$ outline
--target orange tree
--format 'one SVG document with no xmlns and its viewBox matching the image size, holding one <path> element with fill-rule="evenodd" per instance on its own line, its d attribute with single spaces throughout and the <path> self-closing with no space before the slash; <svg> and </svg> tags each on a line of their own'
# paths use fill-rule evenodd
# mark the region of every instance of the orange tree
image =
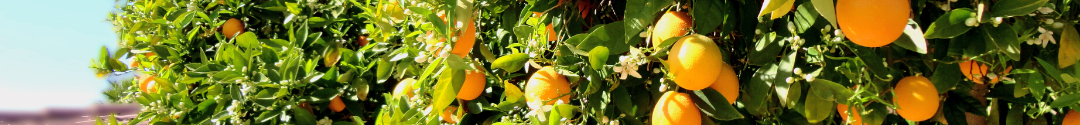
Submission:
<svg viewBox="0 0 1080 125">
<path fill-rule="evenodd" d="M 141 104 L 145 109 L 132 121 L 166 124 L 564 124 L 932 124 L 1075 124 L 1080 102 L 1080 53 L 1080 35 L 1076 29 L 1080 3 L 1068 0 L 253 0 L 133 0 L 117 5 L 118 10 L 107 16 L 120 40 L 118 49 L 101 49 L 101 56 L 90 61 L 98 76 L 122 79 L 110 81 L 113 87 L 103 92 L 112 102 Z M 118 77 L 133 73 L 138 78 Z"/>
</svg>

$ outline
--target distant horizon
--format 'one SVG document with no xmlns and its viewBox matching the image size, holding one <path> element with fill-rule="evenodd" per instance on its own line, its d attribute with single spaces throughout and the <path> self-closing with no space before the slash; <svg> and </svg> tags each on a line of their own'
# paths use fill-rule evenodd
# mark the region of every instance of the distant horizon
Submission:
<svg viewBox="0 0 1080 125">
<path fill-rule="evenodd" d="M 0 90 L 0 111 L 7 112 L 40 111 L 51 108 L 74 108 L 92 106 L 96 104 L 110 103 L 101 92 L 110 86 L 106 79 L 96 78 L 93 71 L 89 68 L 90 60 L 97 57 L 102 46 L 115 51 L 117 44 L 117 34 L 113 31 L 111 23 L 106 20 L 109 12 L 116 10 L 117 1 L 96 1 L 62 0 L 59 1 L 8 1 L 4 4 L 0 4 L 0 61 Z"/>
</svg>

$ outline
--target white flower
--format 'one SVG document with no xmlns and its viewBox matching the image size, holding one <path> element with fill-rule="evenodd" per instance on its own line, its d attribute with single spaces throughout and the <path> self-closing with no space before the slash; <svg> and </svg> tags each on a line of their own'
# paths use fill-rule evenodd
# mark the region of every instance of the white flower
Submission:
<svg viewBox="0 0 1080 125">
<path fill-rule="evenodd" d="M 1037 9 L 1040 13 L 1044 14 L 1048 14 L 1054 12 L 1054 10 L 1048 7 L 1040 7 Z"/>
<path fill-rule="evenodd" d="M 1037 40 L 1031 42 L 1035 42 L 1035 44 L 1041 44 L 1044 49 L 1049 41 L 1049 43 L 1051 43 L 1056 44 L 1057 40 L 1053 38 L 1053 32 L 1045 29 L 1041 27 L 1039 27 L 1038 30 L 1041 34 L 1042 33 L 1037 39 Z"/>
<path fill-rule="evenodd" d="M 427 54 L 422 52 L 423 53 L 419 53 L 417 57 L 416 56 L 414 60 L 418 63 L 422 63 L 426 62 L 426 61 L 428 57 L 428 55 Z"/>
<path fill-rule="evenodd" d="M 625 80 L 629 74 L 629 76 L 633 76 L 636 78 L 641 78 L 642 76 L 637 72 L 638 66 L 637 64 L 633 63 L 626 58 L 629 58 L 625 56 L 621 56 L 619 60 L 623 60 L 619 62 L 620 65 L 615 67 L 614 70 L 616 72 L 621 73 L 620 79 L 621 79 Z"/>
<path fill-rule="evenodd" d="M 330 125 L 334 122 L 331 120 L 327 118 L 329 117 L 324 117 L 324 118 L 317 121 L 317 125 Z"/>
<path fill-rule="evenodd" d="M 970 26 L 977 26 L 978 23 L 977 22 L 975 18 L 969 18 L 965 20 L 965 25 Z"/>
</svg>

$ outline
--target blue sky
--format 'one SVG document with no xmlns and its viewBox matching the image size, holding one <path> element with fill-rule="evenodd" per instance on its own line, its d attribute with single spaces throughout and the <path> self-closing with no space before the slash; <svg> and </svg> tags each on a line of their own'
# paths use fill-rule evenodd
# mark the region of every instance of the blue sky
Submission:
<svg viewBox="0 0 1080 125">
<path fill-rule="evenodd" d="M 108 83 L 103 79 L 97 79 L 89 68 L 91 58 L 95 58 L 99 51 L 101 46 L 106 46 L 112 50 L 116 47 L 117 35 L 111 29 L 111 24 L 105 21 L 107 14 L 115 8 L 114 0 L 13 0 L 0 4 L 0 111 L 37 111 L 47 107 L 82 107 L 97 103 L 104 103 L 105 99 L 100 92 L 108 87 Z"/>
</svg>

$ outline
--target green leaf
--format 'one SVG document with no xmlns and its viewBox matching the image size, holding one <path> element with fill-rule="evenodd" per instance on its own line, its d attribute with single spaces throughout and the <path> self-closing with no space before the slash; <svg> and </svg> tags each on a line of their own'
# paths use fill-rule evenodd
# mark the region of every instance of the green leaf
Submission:
<svg viewBox="0 0 1080 125">
<path fill-rule="evenodd" d="M 878 103 L 871 103 L 871 104 L 867 106 L 863 109 L 866 109 L 859 112 L 861 115 L 862 121 L 867 124 L 872 125 L 881 125 L 886 119 L 887 114 L 889 113 L 889 109 L 884 104 Z"/>
<path fill-rule="evenodd" d="M 749 113 L 756 116 L 760 116 L 770 112 L 766 111 L 767 109 L 773 93 L 771 87 L 774 83 L 774 79 L 778 79 L 775 73 L 777 72 L 778 66 L 774 64 L 775 65 L 766 65 L 758 69 L 757 70 L 748 84 L 745 85 L 749 86 L 746 91 L 747 98 L 741 98 L 740 102 L 745 102 L 744 106 Z"/>
<path fill-rule="evenodd" d="M 653 24 L 657 15 L 656 13 L 663 9 L 668 7 L 673 4 L 673 0 L 630 0 L 626 2 L 626 8 L 629 8 L 624 10 L 624 18 L 626 23 L 623 27 L 626 31 L 623 36 L 628 36 L 632 37 L 636 36 L 649 26 Z M 607 47 L 613 47 L 612 45 Z"/>
<path fill-rule="evenodd" d="M 598 46 L 606 46 L 609 50 L 609 54 L 618 54 L 623 53 L 629 51 L 630 45 L 635 45 L 638 43 L 627 43 L 624 35 L 622 35 L 624 31 L 623 27 L 623 21 L 619 21 L 611 23 L 601 26 L 590 32 L 588 37 L 581 43 L 577 45 L 577 49 L 580 49 L 584 51 L 589 51 L 594 48 Z"/>
<path fill-rule="evenodd" d="M 589 52 L 589 59 L 591 67 L 595 70 L 601 70 L 605 66 L 608 59 L 609 53 L 608 48 L 603 46 L 598 46 L 594 48 Z"/>
<path fill-rule="evenodd" d="M 1073 24 L 1069 24 L 1062 29 L 1061 39 L 1058 41 L 1060 46 L 1058 52 L 1058 68 L 1063 68 L 1068 67 L 1080 61 L 1080 33 L 1078 33 Z"/>
<path fill-rule="evenodd" d="M 258 39 L 257 35 L 252 32 L 245 32 L 235 39 L 238 45 L 247 48 L 258 48 L 262 44 Z"/>
<path fill-rule="evenodd" d="M 914 20 L 909 19 L 909 23 L 905 28 L 904 32 L 900 38 L 893 42 L 893 44 L 897 45 L 903 48 L 922 54 L 927 54 L 927 44 L 921 29 L 918 25 Z"/>
<path fill-rule="evenodd" d="M 460 88 L 460 84 L 464 82 L 465 75 L 465 71 L 461 69 L 456 69 L 444 68 L 440 76 L 439 75 L 439 80 L 435 87 L 435 91 L 433 95 L 432 103 L 434 111 L 441 111 L 450 105 L 455 100 L 457 93 Z"/>
<path fill-rule="evenodd" d="M 1050 107 L 1053 108 L 1059 108 L 1072 105 L 1079 103 L 1080 103 L 1080 93 L 1074 93 L 1072 94 L 1064 95 L 1057 98 L 1057 99 L 1050 103 Z"/>
<path fill-rule="evenodd" d="M 775 75 L 776 79 L 774 79 L 774 88 L 780 101 L 782 106 L 790 108 L 794 106 L 800 99 L 801 93 L 789 92 L 790 91 L 797 91 L 791 89 L 799 89 L 798 86 L 793 87 L 791 83 L 786 82 L 786 79 L 792 76 L 792 72 L 794 67 L 794 62 L 798 53 L 794 51 L 782 58 L 777 71 Z"/>
<path fill-rule="evenodd" d="M 377 78 L 377 82 L 385 82 L 391 75 L 392 70 L 394 63 L 388 60 L 390 59 L 387 58 L 380 58 L 377 64 L 378 66 L 376 74 Z"/>
<path fill-rule="evenodd" d="M 699 108 L 703 114 L 707 115 L 715 119 L 722 120 L 727 120 L 742 119 L 745 117 L 734 108 L 731 104 L 723 95 L 714 89 L 704 89 L 693 91 L 692 95 L 695 97 L 691 98 Z"/>
<path fill-rule="evenodd" d="M 815 10 L 824 18 L 828 21 L 829 21 L 831 25 L 830 26 L 834 27 L 834 28 L 838 26 L 836 16 L 833 0 L 811 0 L 811 4 L 813 5 Z"/>
<path fill-rule="evenodd" d="M 528 54 L 524 53 L 514 53 L 516 54 L 511 54 L 501 57 L 500 57 L 493 62 L 491 66 L 493 68 L 497 68 L 505 70 L 508 72 L 515 72 L 519 70 L 525 68 L 523 67 L 529 59 L 530 58 Z"/>
<path fill-rule="evenodd" d="M 989 15 L 994 17 L 998 17 L 1019 16 L 1026 15 L 1036 10 L 1046 4 L 1050 0 L 1002 0 L 995 2 Z"/>
<path fill-rule="evenodd" d="M 274 110 L 264 111 L 254 120 L 257 120 L 259 122 L 267 122 L 271 120 L 275 120 L 282 112 L 283 108 L 275 108 Z M 297 109 L 299 108 L 295 108 L 293 109 Z"/>
<path fill-rule="evenodd" d="M 810 82 L 811 90 L 807 93 L 813 94 L 810 96 L 818 96 L 822 99 L 832 101 L 834 100 L 839 103 L 844 104 L 851 104 L 851 102 L 847 102 L 847 99 L 853 97 L 853 92 L 842 85 L 835 82 L 823 79 L 818 79 Z"/>
<path fill-rule="evenodd" d="M 1008 57 L 1013 60 L 1020 60 L 1020 51 L 1019 46 L 1021 42 L 1019 42 L 1017 34 L 1009 24 L 1001 24 L 997 27 L 985 26 L 981 26 L 981 29 L 985 31 L 979 33 L 983 34 L 984 38 L 988 42 L 987 47 L 988 49 L 1002 51 Z"/>
<path fill-rule="evenodd" d="M 1042 98 L 1046 88 L 1046 84 L 1042 74 L 1041 74 L 1037 72 L 1032 74 L 1027 75 L 1029 79 L 1025 79 L 1027 86 L 1028 90 L 1030 90 L 1032 95 L 1037 99 L 1041 99 Z"/>
<path fill-rule="evenodd" d="M 959 81 L 964 77 L 960 71 L 959 64 L 938 63 L 938 64 L 933 73 L 930 79 L 936 88 L 939 93 L 943 93 L 947 92 L 955 86 L 956 86 Z"/>
<path fill-rule="evenodd" d="M 353 80 L 351 86 L 356 89 L 356 94 L 358 98 L 362 101 L 367 101 L 368 99 L 368 94 L 370 91 L 370 83 L 365 79 L 360 78 L 358 79 L 351 79 Z"/>
<path fill-rule="evenodd" d="M 835 110 L 836 106 L 834 102 L 820 97 L 822 95 L 813 95 L 807 96 L 804 102 L 805 109 L 804 107 L 805 113 L 806 118 L 809 123 L 816 123 L 820 122 L 831 115 Z M 820 90 L 815 87 L 811 87 L 811 91 L 816 90 Z M 813 91 L 809 93 L 814 93 Z"/>
<path fill-rule="evenodd" d="M 926 32 L 924 37 L 928 39 L 945 39 L 954 37 L 962 34 L 973 28 L 965 23 L 968 19 L 974 20 L 976 15 L 975 11 L 969 8 L 960 8 L 952 10 L 941 16 L 931 24 L 929 28 Z"/>
<path fill-rule="evenodd" d="M 299 108 L 299 106 L 294 105 L 293 107 L 292 105 L 291 111 L 293 114 L 293 116 L 291 116 L 295 119 L 295 123 L 300 124 L 306 124 L 310 125 L 312 124 L 316 124 L 316 117 L 310 112 L 307 111 L 303 109 Z"/>
<path fill-rule="evenodd" d="M 618 87 L 616 88 L 610 92 L 611 100 L 620 112 L 630 115 L 634 114 L 634 111 L 635 107 L 631 101 L 632 101 L 630 93 L 625 89 L 628 87 Z"/>
<path fill-rule="evenodd" d="M 190 13 L 192 12 L 187 12 L 185 13 L 184 13 L 175 20 L 173 22 L 175 27 L 176 26 L 178 28 L 185 28 L 191 21 L 195 16 L 195 14 Z"/>
<path fill-rule="evenodd" d="M 695 31 L 699 33 L 710 33 L 726 22 L 723 21 L 727 18 L 730 18 L 729 14 L 732 13 L 731 8 L 728 3 L 724 0 L 695 0 L 693 3 L 694 9 L 691 10 L 694 15 L 708 15 L 706 16 L 694 16 L 693 22 Z"/>
<path fill-rule="evenodd" d="M 890 73 L 889 69 L 885 65 L 885 60 L 876 54 L 872 49 L 863 46 L 853 45 L 855 46 L 850 46 L 853 50 L 856 55 L 862 60 L 866 67 L 871 71 L 872 75 L 879 79 L 887 80 L 893 77 Z"/>
<path fill-rule="evenodd" d="M 796 0 L 765 0 L 757 17 L 760 17 L 766 14 L 773 12 L 778 9 L 791 9 L 789 8 L 784 8 L 781 6 L 788 6 L 790 7 L 792 5 L 784 5 L 790 3 L 792 3 Z M 776 19 L 774 18 L 778 16 L 772 16 L 775 17 L 770 19 Z M 781 14 L 778 14 L 780 15 L 787 14 L 785 13 Z M 774 13 L 773 15 L 778 15 Z"/>
<path fill-rule="evenodd" d="M 472 69 L 465 60 L 461 57 L 455 54 L 449 54 L 445 59 L 447 66 L 453 69 Z"/>
</svg>

